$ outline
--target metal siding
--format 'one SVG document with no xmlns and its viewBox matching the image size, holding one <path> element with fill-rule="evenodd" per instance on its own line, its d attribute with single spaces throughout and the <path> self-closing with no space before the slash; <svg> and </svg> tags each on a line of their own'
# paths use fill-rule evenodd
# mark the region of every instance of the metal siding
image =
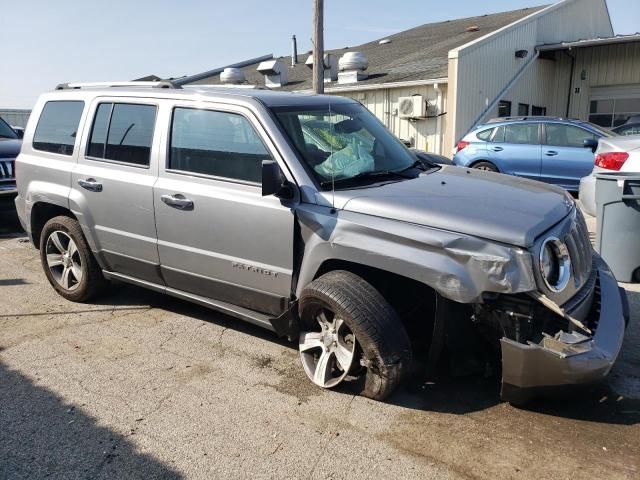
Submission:
<svg viewBox="0 0 640 480">
<path fill-rule="evenodd" d="M 613 44 L 604 46 L 588 47 L 576 49 L 576 64 L 572 84 L 570 116 L 587 120 L 589 113 L 589 104 L 592 88 L 597 87 L 640 84 L 640 41 L 627 44 Z M 587 78 L 581 81 L 581 74 L 584 69 Z M 575 93 L 575 88 L 580 88 L 579 93 Z"/>
<path fill-rule="evenodd" d="M 456 141 L 468 131 L 481 113 L 516 75 L 526 59 L 515 59 L 515 50 L 526 49 L 532 56 L 537 45 L 613 35 L 604 0 L 565 0 L 527 19 L 520 21 L 476 42 L 450 52 L 450 62 L 457 62 L 455 78 L 449 78 L 449 86 L 456 86 L 449 91 L 449 105 L 455 105 L 454 125 L 450 126 L 445 145 L 445 153 L 449 153 Z M 538 59 L 524 74 L 514 86 L 521 93 L 538 82 L 544 85 L 560 85 L 564 82 L 551 73 L 549 68 L 541 66 Z M 561 99 L 559 93 L 545 93 L 536 86 L 536 91 L 529 94 L 531 98 L 547 102 L 548 111 L 556 111 L 566 102 Z"/>
<path fill-rule="evenodd" d="M 398 103 L 399 98 L 418 94 L 423 96 L 431 103 L 436 103 L 438 98 L 437 90 L 431 85 L 420 86 L 337 93 L 339 95 L 355 99 L 360 102 L 379 118 L 395 136 L 403 140 L 413 139 L 413 147 L 437 153 L 442 153 L 442 140 L 446 126 L 444 121 L 440 120 L 440 128 L 438 132 L 438 118 L 423 119 L 412 122 L 406 119 L 402 119 L 397 115 Z M 443 112 L 446 105 L 446 85 L 439 85 L 442 92 L 441 105 L 437 113 Z"/>
</svg>

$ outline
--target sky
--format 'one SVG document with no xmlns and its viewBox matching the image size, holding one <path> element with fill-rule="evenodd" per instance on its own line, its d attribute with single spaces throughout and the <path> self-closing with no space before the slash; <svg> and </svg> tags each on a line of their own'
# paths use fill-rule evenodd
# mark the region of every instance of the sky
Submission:
<svg viewBox="0 0 640 480">
<path fill-rule="evenodd" d="M 291 34 L 297 35 L 299 54 L 311 48 L 311 0 L 181 0 L 29 0 L 15 1 L 4 4 L 0 18 L 0 43 L 3 47 L 0 80 L 0 108 L 31 108 L 40 93 L 51 90 L 59 83 L 75 81 L 104 81 L 129 80 L 152 74 L 162 77 L 175 77 L 198 73 L 265 54 L 286 55 L 291 51 Z M 547 0 L 325 0 L 325 48 L 336 48 L 356 45 L 422 24 L 552 3 Z M 618 35 L 640 31 L 640 0 L 607 0 L 615 31 Z"/>
</svg>

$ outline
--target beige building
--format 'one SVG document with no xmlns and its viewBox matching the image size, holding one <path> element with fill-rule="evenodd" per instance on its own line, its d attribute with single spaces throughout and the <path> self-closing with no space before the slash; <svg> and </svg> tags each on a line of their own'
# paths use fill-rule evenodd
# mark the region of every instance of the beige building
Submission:
<svg viewBox="0 0 640 480">
<path fill-rule="evenodd" d="M 552 5 L 423 25 L 385 38 L 354 47 L 328 51 L 325 57 L 325 92 L 352 97 L 365 105 L 397 136 L 411 146 L 450 156 L 457 141 L 476 125 L 496 116 L 550 115 L 575 117 L 609 127 L 622 123 L 632 114 L 640 114 L 640 34 L 615 37 L 605 0 L 563 0 Z M 180 80 L 184 84 L 244 83 L 291 91 L 311 91 L 311 71 L 307 54 L 275 58 L 270 55 L 237 64 L 233 70 L 217 69 Z"/>
</svg>

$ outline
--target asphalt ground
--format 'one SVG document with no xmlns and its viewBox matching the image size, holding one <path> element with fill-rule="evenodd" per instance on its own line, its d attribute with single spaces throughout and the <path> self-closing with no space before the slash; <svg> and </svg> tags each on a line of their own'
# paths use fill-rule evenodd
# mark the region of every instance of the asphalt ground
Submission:
<svg viewBox="0 0 640 480">
<path fill-rule="evenodd" d="M 444 377 L 435 383 L 412 382 L 383 404 L 342 391 L 325 391 L 310 384 L 302 370 L 295 347 L 254 326 L 191 304 L 135 287 L 120 286 L 93 304 L 72 304 L 55 294 L 42 273 L 38 252 L 29 244 L 12 219 L 0 218 L 0 473 L 0 479 L 74 478 L 352 478 L 575 479 L 579 478 L 640 479 L 640 285 L 626 285 L 633 315 L 619 360 L 608 378 L 601 384 L 519 408 L 500 402 L 498 381 L 477 376 Z"/>
</svg>

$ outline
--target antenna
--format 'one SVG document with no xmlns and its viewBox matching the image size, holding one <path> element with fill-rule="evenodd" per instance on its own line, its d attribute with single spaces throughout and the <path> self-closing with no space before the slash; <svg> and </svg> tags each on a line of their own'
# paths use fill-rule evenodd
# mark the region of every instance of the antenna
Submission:
<svg viewBox="0 0 640 480">
<path fill-rule="evenodd" d="M 326 98 L 328 98 L 329 104 L 329 115 L 330 135 L 331 141 L 329 142 L 330 146 L 331 169 L 332 191 L 332 209 L 335 213 L 335 160 L 333 154 L 333 147 L 334 127 L 332 119 L 331 100 L 330 96 Z"/>
</svg>

